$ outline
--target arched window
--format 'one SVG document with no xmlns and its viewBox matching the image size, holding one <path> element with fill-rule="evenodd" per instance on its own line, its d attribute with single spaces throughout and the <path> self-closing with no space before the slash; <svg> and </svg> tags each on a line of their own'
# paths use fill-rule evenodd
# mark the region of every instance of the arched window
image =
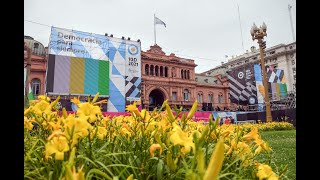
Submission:
<svg viewBox="0 0 320 180">
<path fill-rule="evenodd" d="M 165 67 L 165 77 L 168 77 L 168 67 Z"/>
<path fill-rule="evenodd" d="M 221 93 L 219 93 L 218 98 L 218 103 L 224 103 L 223 98 L 223 94 Z"/>
<path fill-rule="evenodd" d="M 184 79 L 187 79 L 186 70 L 184 70 Z"/>
<path fill-rule="evenodd" d="M 40 80 L 38 79 L 32 79 L 31 83 L 31 87 L 32 93 L 36 96 L 40 94 Z"/>
<path fill-rule="evenodd" d="M 187 70 L 187 79 L 190 79 L 190 72 L 191 71 Z"/>
<path fill-rule="evenodd" d="M 155 76 L 159 76 L 159 67 L 157 66 L 155 66 Z"/>
<path fill-rule="evenodd" d="M 173 66 L 171 72 L 172 77 L 175 77 L 176 74 L 175 69 Z"/>
<path fill-rule="evenodd" d="M 147 63 L 145 66 L 145 74 L 148 75 L 149 75 L 149 65 Z"/>
<path fill-rule="evenodd" d="M 202 103 L 203 101 L 203 93 L 202 92 L 198 92 L 198 103 Z"/>
<path fill-rule="evenodd" d="M 181 70 L 181 78 L 184 79 L 183 72 L 183 70 Z"/>
<path fill-rule="evenodd" d="M 188 89 L 185 89 L 183 93 L 184 101 L 189 101 L 189 93 Z"/>
<path fill-rule="evenodd" d="M 154 66 L 152 64 L 150 67 L 150 75 L 154 75 Z"/>
<path fill-rule="evenodd" d="M 209 93 L 208 96 L 208 103 L 213 103 L 213 93 Z"/>
<path fill-rule="evenodd" d="M 160 66 L 160 76 L 163 77 L 163 66 Z"/>
</svg>

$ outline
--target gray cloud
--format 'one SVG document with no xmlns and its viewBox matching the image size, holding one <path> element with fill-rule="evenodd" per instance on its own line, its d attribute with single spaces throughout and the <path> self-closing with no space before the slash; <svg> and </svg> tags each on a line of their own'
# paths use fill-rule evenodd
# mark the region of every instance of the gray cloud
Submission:
<svg viewBox="0 0 320 180">
<path fill-rule="evenodd" d="M 288 9 L 288 4 L 292 5 L 292 14 L 294 29 L 295 32 L 296 16 L 296 2 L 292 0 L 270 0 L 266 1 L 258 0 L 244 0 L 246 1 L 226 0 L 222 1 L 216 0 L 199 0 L 195 1 L 189 0 L 138 0 L 134 1 L 130 0 L 57 0 L 53 1 L 47 0 L 25 0 L 24 15 L 24 19 L 47 25 L 100 34 L 108 33 L 120 38 L 123 36 L 129 37 L 133 40 L 141 39 L 142 49 L 145 50 L 154 44 L 153 14 L 156 13 L 156 16 L 166 23 L 167 28 L 161 25 L 156 25 L 157 42 L 168 55 L 172 52 L 179 56 L 194 59 L 197 65 L 196 70 L 197 73 L 210 69 L 222 63 L 220 62 L 225 59 L 225 55 L 238 55 L 243 53 L 252 46 L 257 46 L 257 43 L 252 41 L 249 31 L 254 21 L 258 26 L 265 22 L 268 27 L 267 32 L 269 36 L 265 38 L 268 47 L 283 43 L 289 43 L 293 42 Z M 25 21 L 24 33 L 35 38 L 46 46 L 48 45 L 50 33 L 50 27 Z M 242 48 L 237 6 L 237 2 L 239 6 L 243 38 L 244 52 Z"/>
</svg>

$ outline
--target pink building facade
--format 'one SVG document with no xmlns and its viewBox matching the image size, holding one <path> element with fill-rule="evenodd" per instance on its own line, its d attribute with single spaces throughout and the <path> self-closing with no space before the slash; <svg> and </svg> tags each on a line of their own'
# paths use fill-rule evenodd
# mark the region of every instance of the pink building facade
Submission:
<svg viewBox="0 0 320 180">
<path fill-rule="evenodd" d="M 46 70 L 47 66 L 46 49 L 41 43 L 35 40 L 31 37 L 29 36 L 25 36 L 24 40 L 25 44 L 25 49 L 31 49 L 31 66 L 30 73 L 28 79 L 30 85 L 33 93 L 35 97 L 42 94 L 42 95 L 45 94 L 45 86 Z M 24 62 L 25 67 L 26 67 L 28 59 L 28 53 L 26 52 L 25 51 Z"/>
<path fill-rule="evenodd" d="M 219 106 L 220 110 L 224 107 L 229 107 L 228 94 L 228 86 L 226 77 L 219 75 L 215 77 L 209 77 L 194 73 L 196 65 L 193 60 L 178 57 L 173 54 L 167 55 L 163 52 L 161 47 L 157 45 L 153 45 L 146 52 L 142 51 L 141 55 L 142 65 L 142 87 L 141 91 L 142 97 L 142 103 L 143 107 L 151 110 L 155 107 L 160 107 L 164 100 L 168 99 L 168 103 L 172 106 L 174 105 L 179 106 L 183 106 L 186 111 L 191 108 L 196 98 L 199 101 L 198 110 L 214 110 L 214 108 Z"/>
</svg>

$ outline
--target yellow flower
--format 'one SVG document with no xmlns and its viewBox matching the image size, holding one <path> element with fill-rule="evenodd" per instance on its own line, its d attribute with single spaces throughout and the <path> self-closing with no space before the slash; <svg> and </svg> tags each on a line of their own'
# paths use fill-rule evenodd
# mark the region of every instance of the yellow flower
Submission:
<svg viewBox="0 0 320 180">
<path fill-rule="evenodd" d="M 251 154 L 251 150 L 250 148 L 246 143 L 242 142 L 238 142 L 237 145 L 237 151 L 236 149 L 237 154 L 240 158 L 244 160 L 245 159 L 245 155 L 249 155 L 249 157 L 253 156 Z"/>
<path fill-rule="evenodd" d="M 49 122 L 49 126 L 53 128 L 52 129 L 53 131 L 58 130 L 63 126 L 59 125 L 61 124 L 61 119 L 59 116 L 58 119 L 56 123 L 52 122 Z"/>
<path fill-rule="evenodd" d="M 55 154 L 55 159 L 58 160 L 64 160 L 64 152 L 70 151 L 69 150 L 69 148 L 66 137 L 60 136 L 58 137 L 53 137 L 53 139 L 48 142 L 45 146 L 45 154 L 46 160 L 51 154 Z"/>
<path fill-rule="evenodd" d="M 204 176 L 203 180 L 216 180 L 218 177 L 220 170 L 221 170 L 224 158 L 224 141 L 222 137 L 221 140 L 220 138 L 215 146 L 214 152 L 213 152 L 207 169 Z"/>
<path fill-rule="evenodd" d="M 194 150 L 195 150 L 195 146 L 193 142 L 193 138 L 192 136 L 188 137 L 186 133 L 182 131 L 179 125 L 178 125 L 174 122 L 173 124 L 172 122 L 174 129 L 173 127 L 172 133 L 169 139 L 175 145 L 180 145 L 185 146 L 180 150 L 185 154 L 186 154 L 190 152 L 191 148 Z"/>
<path fill-rule="evenodd" d="M 142 118 L 143 118 L 144 122 L 148 122 L 149 121 L 151 117 L 149 113 L 149 112 L 144 109 L 140 111 L 142 112 L 140 113 Z"/>
<path fill-rule="evenodd" d="M 46 102 L 48 101 L 41 100 L 41 101 L 35 104 L 32 108 L 32 109 L 37 115 L 42 116 L 43 113 L 48 114 L 52 113 L 51 112 L 52 107 L 51 107 L 50 103 Z"/>
<path fill-rule="evenodd" d="M 63 132 L 65 133 L 67 138 L 70 140 L 72 139 L 72 148 L 78 142 L 78 138 L 88 136 L 89 132 L 88 130 L 92 130 L 93 128 L 87 121 L 86 119 L 82 118 L 75 118 L 74 116 L 70 115 L 65 119 L 64 129 L 65 128 L 66 130 Z M 74 134 L 69 134 L 69 132 L 71 133 L 72 128 L 74 128 L 73 133 Z M 67 130 L 68 127 L 69 130 Z"/>
<path fill-rule="evenodd" d="M 66 174 L 65 178 L 60 179 L 62 180 L 85 180 L 85 173 L 82 171 L 83 167 L 83 165 L 78 171 L 77 173 L 76 170 L 74 166 L 73 167 L 71 172 L 70 167 L 68 167 L 67 171 L 66 169 Z"/>
<path fill-rule="evenodd" d="M 109 101 L 105 99 L 102 100 L 98 102 L 95 102 L 94 105 L 98 105 L 107 103 Z"/>
<path fill-rule="evenodd" d="M 170 122 L 173 122 L 175 119 L 170 106 L 169 106 L 167 102 L 169 100 L 166 100 L 164 104 L 165 104 L 166 109 L 167 117 Z"/>
<path fill-rule="evenodd" d="M 51 99 L 48 97 L 43 95 L 39 95 L 38 98 L 39 100 L 43 100 L 49 102 L 50 102 Z"/>
<path fill-rule="evenodd" d="M 129 175 L 131 176 L 128 176 L 126 180 L 133 180 L 133 174 Z"/>
<path fill-rule="evenodd" d="M 171 123 L 166 119 L 168 118 L 162 118 L 160 122 L 158 124 L 159 129 L 158 127 L 159 130 L 162 129 L 165 131 L 167 129 L 171 127 Z"/>
<path fill-rule="evenodd" d="M 24 110 L 24 116 L 28 114 L 30 112 L 30 108 L 28 108 Z"/>
<path fill-rule="evenodd" d="M 88 119 L 90 123 L 95 122 L 97 119 L 97 115 L 98 115 L 102 114 L 100 108 L 91 104 L 87 102 L 86 103 L 82 103 L 78 104 L 79 107 L 77 111 L 77 115 L 81 118 L 86 118 L 84 119 L 90 118 Z"/>
<path fill-rule="evenodd" d="M 68 117 L 65 121 L 64 129 L 65 127 L 65 129 L 69 128 L 70 132 L 74 125 L 74 133 L 79 133 L 81 137 L 83 137 L 87 136 L 89 132 L 87 131 L 93 129 L 93 127 L 83 118 L 76 118 L 73 116 L 68 116 Z"/>
<path fill-rule="evenodd" d="M 72 102 L 77 105 L 81 103 L 80 99 L 79 101 L 80 96 L 78 96 L 78 98 L 75 97 L 69 101 Z"/>
<path fill-rule="evenodd" d="M 53 131 L 51 135 L 47 138 L 48 140 L 49 141 L 53 139 L 54 137 L 65 136 L 63 132 L 62 133 L 61 129 Z"/>
<path fill-rule="evenodd" d="M 103 118 L 100 122 L 103 127 L 107 127 L 107 124 L 110 120 L 109 116 L 107 116 Z"/>
<path fill-rule="evenodd" d="M 33 125 L 32 122 L 35 122 L 34 118 L 30 119 L 26 117 L 24 117 L 24 128 L 29 129 L 27 130 L 32 130 L 33 129 Z"/>
<path fill-rule="evenodd" d="M 156 150 L 160 150 L 160 154 L 162 154 L 162 148 L 160 144 L 153 144 L 150 146 L 150 150 L 148 151 L 150 151 L 150 155 L 153 157 L 154 157 L 154 153 Z"/>
<path fill-rule="evenodd" d="M 230 136 L 228 135 L 234 131 L 234 126 L 230 125 L 223 124 L 222 127 L 228 126 L 227 127 L 227 128 L 223 130 L 222 134 L 221 132 L 222 137 L 224 137 L 224 138 L 228 136 Z"/>
<path fill-rule="evenodd" d="M 100 140 L 102 140 L 106 137 L 107 133 L 107 132 L 106 128 L 102 127 L 98 127 L 97 135 Z"/>
<path fill-rule="evenodd" d="M 256 127 L 252 127 L 254 128 L 248 133 L 242 137 L 242 140 L 248 142 L 252 141 L 250 140 L 255 140 L 260 139 L 260 137 L 258 133 L 258 129 Z"/>
<path fill-rule="evenodd" d="M 198 106 L 198 102 L 196 99 L 195 102 L 194 102 L 192 107 L 189 113 L 188 114 L 187 119 L 191 119 L 196 111 Z"/>
<path fill-rule="evenodd" d="M 267 179 L 268 180 L 278 180 L 278 176 L 273 172 L 271 167 L 268 165 L 263 164 L 259 164 L 258 167 L 258 171 L 256 175 L 258 176 L 259 180 Z"/>
<path fill-rule="evenodd" d="M 130 112 L 135 114 L 137 116 L 141 116 L 141 115 L 137 107 L 137 105 L 135 101 L 133 104 L 127 105 L 126 110 Z"/>
<path fill-rule="evenodd" d="M 261 139 L 259 138 L 260 139 L 256 139 L 255 141 L 258 146 L 259 147 L 255 150 L 255 154 L 259 154 L 262 150 L 264 150 L 268 152 L 272 151 L 271 147 L 267 146 L 269 145 Z"/>
<path fill-rule="evenodd" d="M 131 132 L 127 130 L 129 129 L 123 127 L 121 128 L 120 129 L 120 134 L 123 135 L 129 135 L 127 136 L 131 137 Z"/>
</svg>

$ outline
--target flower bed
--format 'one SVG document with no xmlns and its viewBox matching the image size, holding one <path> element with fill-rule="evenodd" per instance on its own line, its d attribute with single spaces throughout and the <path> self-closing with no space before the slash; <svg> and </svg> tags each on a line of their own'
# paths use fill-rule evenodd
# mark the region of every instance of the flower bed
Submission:
<svg viewBox="0 0 320 180">
<path fill-rule="evenodd" d="M 62 112 L 57 112 L 54 108 L 59 98 L 52 103 L 48 97 L 40 96 L 38 100 L 32 102 L 29 108 L 25 109 L 24 116 L 25 137 L 24 142 L 24 159 L 25 179 L 63 179 L 67 180 L 78 179 L 198 179 L 212 180 L 217 178 L 224 179 L 280 179 L 285 173 L 285 169 L 273 170 L 270 166 L 272 148 L 262 140 L 258 130 L 265 130 L 271 127 L 278 127 L 276 123 L 266 127 L 262 124 L 252 125 L 225 125 L 219 126 L 218 120 L 213 120 L 211 115 L 208 124 L 191 121 L 197 106 L 196 101 L 187 116 L 178 110 L 174 115 L 166 100 L 160 109 L 149 112 L 144 109 L 139 111 L 135 103 L 127 106 L 126 110 L 131 113 L 131 116 L 115 116 L 111 119 L 102 115 L 99 106 L 102 102 L 96 102 L 98 93 L 92 101 L 82 103 L 76 99 L 71 100 L 77 104 L 79 110 L 74 114 L 68 114 L 63 108 Z M 258 156 L 268 154 L 270 158 L 258 161 Z"/>
</svg>

